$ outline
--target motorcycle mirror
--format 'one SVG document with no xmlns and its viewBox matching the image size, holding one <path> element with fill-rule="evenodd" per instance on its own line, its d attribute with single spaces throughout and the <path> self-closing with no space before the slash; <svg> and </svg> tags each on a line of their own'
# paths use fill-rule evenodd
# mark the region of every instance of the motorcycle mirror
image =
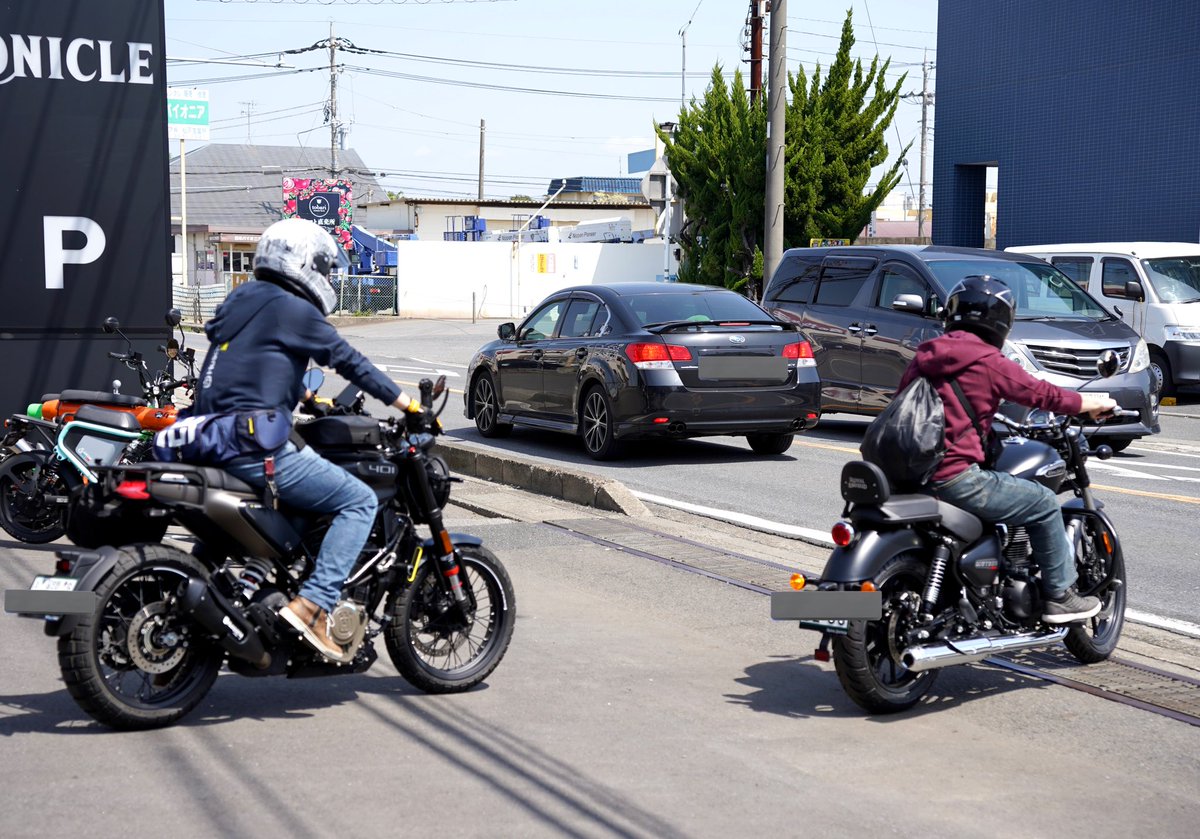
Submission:
<svg viewBox="0 0 1200 839">
<path fill-rule="evenodd" d="M 120 321 L 115 317 L 107 317 L 103 323 L 104 332 L 111 334 L 120 330 Z"/>
<path fill-rule="evenodd" d="M 1102 352 L 1097 361 L 1097 369 L 1098 375 L 1102 378 L 1107 378 L 1113 376 L 1118 370 L 1120 363 L 1117 353 L 1114 350 L 1108 349 Z"/>
<path fill-rule="evenodd" d="M 323 383 L 325 378 L 323 371 L 318 368 L 310 368 L 305 373 L 302 379 L 303 384 L 307 389 L 315 394 Z"/>
<path fill-rule="evenodd" d="M 170 338 L 167 343 L 164 351 L 166 356 L 170 359 L 175 359 L 179 353 L 179 344 L 174 338 Z"/>
<path fill-rule="evenodd" d="M 180 310 L 173 308 L 166 313 L 165 320 L 168 326 L 173 327 L 178 326 L 181 322 L 182 318 Z"/>
<path fill-rule="evenodd" d="M 445 375 L 440 375 L 434 384 L 431 396 L 435 399 L 444 392 L 446 388 L 446 379 Z"/>
</svg>

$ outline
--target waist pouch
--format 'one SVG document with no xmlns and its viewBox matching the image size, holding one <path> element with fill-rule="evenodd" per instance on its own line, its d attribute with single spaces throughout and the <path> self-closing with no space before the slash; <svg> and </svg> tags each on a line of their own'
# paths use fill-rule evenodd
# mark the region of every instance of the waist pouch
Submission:
<svg viewBox="0 0 1200 839">
<path fill-rule="evenodd" d="M 164 462 L 182 462 L 206 465 L 218 465 L 239 457 L 249 456 L 262 457 L 276 453 L 288 442 L 291 431 L 291 416 L 280 410 L 267 409 L 261 410 L 194 416 L 181 420 L 157 433 L 154 438 L 154 458 Z"/>
</svg>

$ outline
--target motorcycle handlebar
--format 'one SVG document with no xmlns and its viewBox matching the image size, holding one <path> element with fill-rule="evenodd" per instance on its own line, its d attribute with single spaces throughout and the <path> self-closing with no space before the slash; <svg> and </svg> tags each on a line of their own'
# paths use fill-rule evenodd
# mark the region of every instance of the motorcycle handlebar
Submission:
<svg viewBox="0 0 1200 839">
<path fill-rule="evenodd" d="M 125 354 L 109 351 L 108 353 L 108 357 L 115 360 L 122 361 L 126 360 L 128 358 Z"/>
</svg>

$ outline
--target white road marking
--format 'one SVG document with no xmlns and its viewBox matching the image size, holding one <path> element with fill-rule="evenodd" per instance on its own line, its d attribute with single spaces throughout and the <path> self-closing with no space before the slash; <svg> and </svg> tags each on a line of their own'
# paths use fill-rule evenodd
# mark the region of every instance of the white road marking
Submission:
<svg viewBox="0 0 1200 839">
<path fill-rule="evenodd" d="M 644 501 L 678 509 L 715 519 L 748 526 L 753 528 L 788 536 L 794 536 L 833 547 L 833 540 L 823 531 L 775 522 L 758 517 L 689 503 L 631 489 L 633 495 Z M 1165 617 L 1127 608 L 1126 617 L 1129 621 L 1158 628 L 1193 637 L 1200 638 L 1200 624 Z"/>
</svg>

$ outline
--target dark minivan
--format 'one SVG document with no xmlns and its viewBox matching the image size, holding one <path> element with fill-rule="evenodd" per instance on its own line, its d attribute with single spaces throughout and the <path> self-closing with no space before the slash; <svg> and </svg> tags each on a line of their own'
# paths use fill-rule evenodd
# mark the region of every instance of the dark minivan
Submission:
<svg viewBox="0 0 1200 839">
<path fill-rule="evenodd" d="M 888 404 L 919 343 L 943 333 L 938 313 L 950 291 L 965 275 L 988 274 L 1012 287 L 1017 301 L 1016 322 L 1002 352 L 1033 375 L 1067 388 L 1108 393 L 1124 408 L 1138 411 L 1138 417 L 1105 425 L 1094 433 L 1118 451 L 1139 437 L 1158 432 L 1158 402 L 1146 344 L 1137 334 L 1054 267 L 1033 257 L 991 250 L 934 246 L 876 245 L 789 249 L 768 284 L 762 305 L 777 318 L 797 324 L 810 338 L 822 383 L 822 414 L 841 412 L 876 415 Z M 1096 360 L 1107 348 L 1116 351 L 1122 363 L 1117 376 L 1096 381 Z"/>
</svg>

